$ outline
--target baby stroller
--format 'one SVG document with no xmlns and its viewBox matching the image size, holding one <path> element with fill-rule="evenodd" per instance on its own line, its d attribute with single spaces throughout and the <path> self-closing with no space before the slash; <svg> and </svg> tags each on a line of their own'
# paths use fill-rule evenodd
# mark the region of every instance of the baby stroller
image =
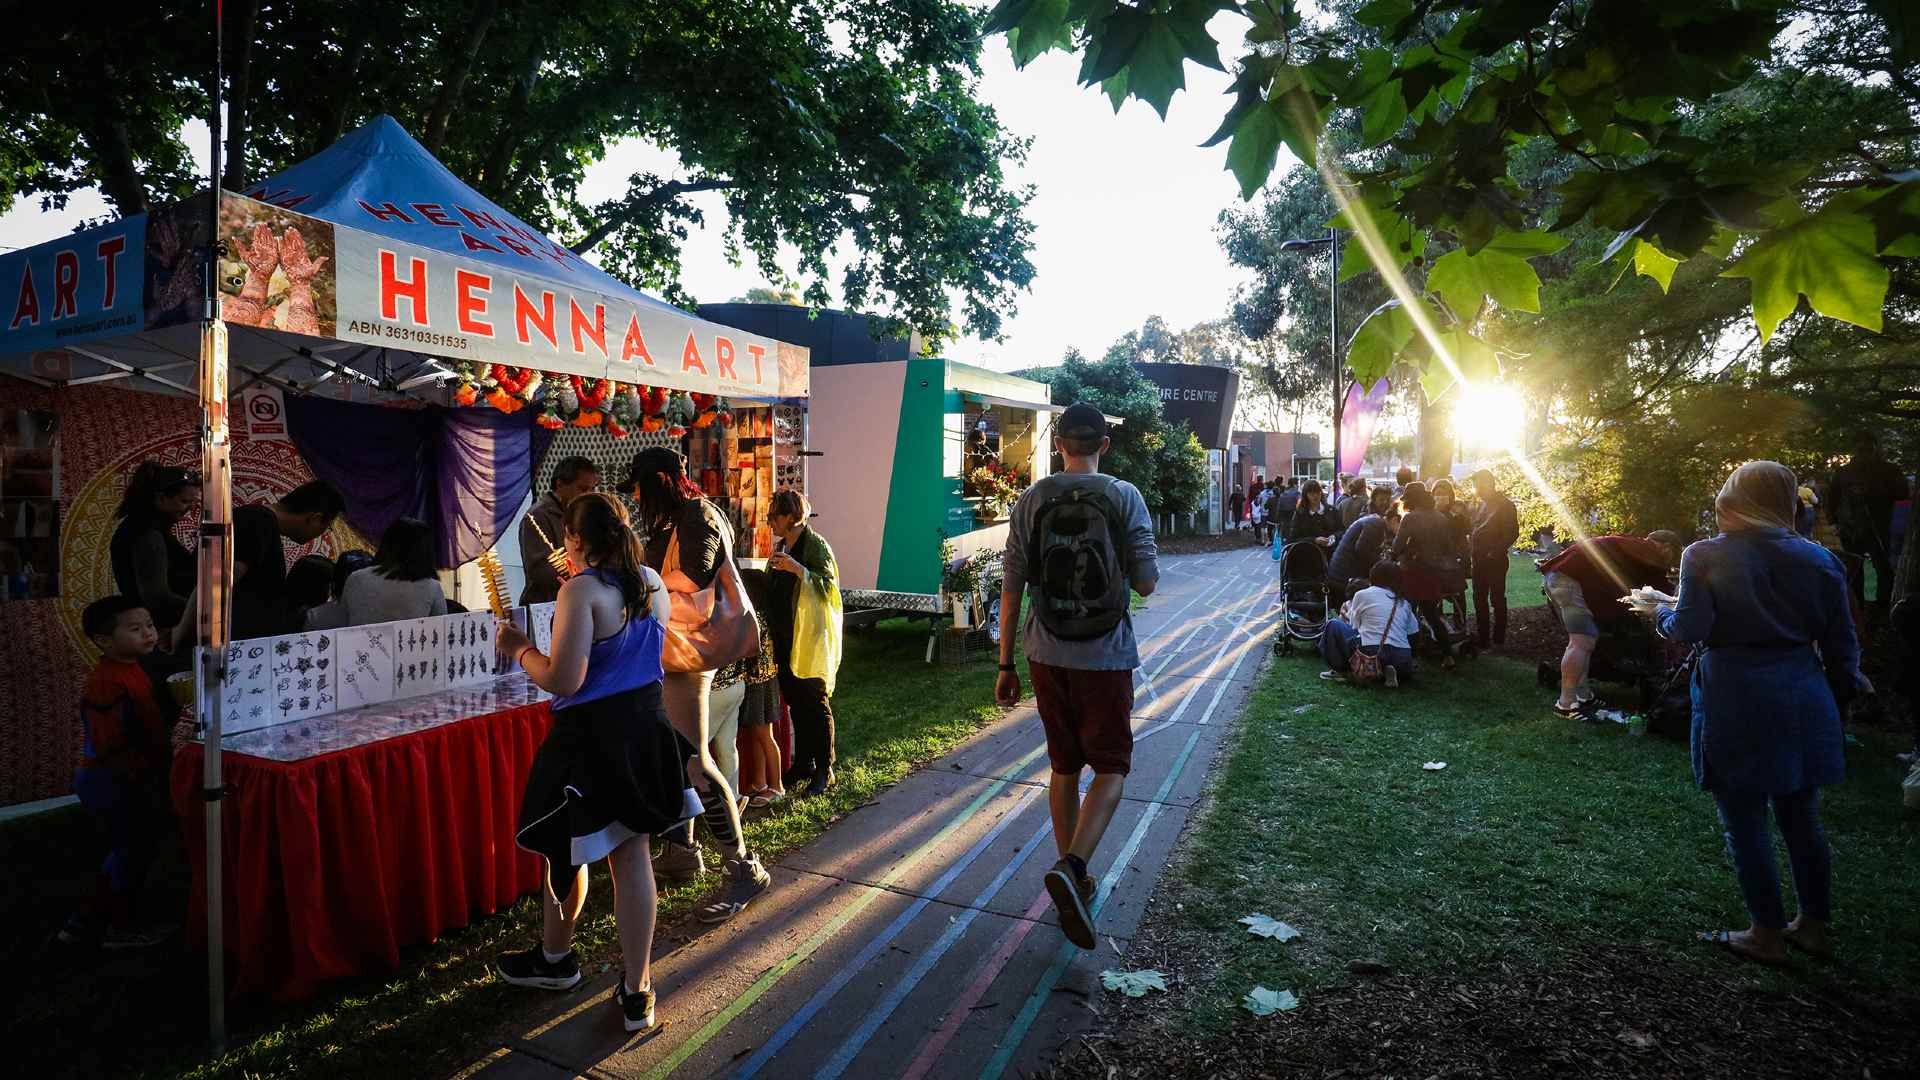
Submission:
<svg viewBox="0 0 1920 1080">
<path fill-rule="evenodd" d="M 1280 630 L 1273 649 L 1277 655 L 1291 655 L 1296 641 L 1316 646 L 1324 631 L 1329 615 L 1329 592 L 1326 582 L 1328 562 L 1324 548 L 1311 540 L 1302 540 L 1284 545 L 1279 556 L 1281 577 Z"/>
</svg>

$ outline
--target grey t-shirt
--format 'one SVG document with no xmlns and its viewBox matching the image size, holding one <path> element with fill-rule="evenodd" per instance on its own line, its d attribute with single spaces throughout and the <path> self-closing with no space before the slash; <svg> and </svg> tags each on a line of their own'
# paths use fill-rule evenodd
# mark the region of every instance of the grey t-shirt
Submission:
<svg viewBox="0 0 1920 1080">
<path fill-rule="evenodd" d="M 1130 617 L 1099 638 L 1079 641 L 1057 639 L 1037 618 L 1029 602 L 1025 619 L 1025 649 L 1028 660 L 1053 666 L 1086 670 L 1130 670 L 1139 667 L 1139 654 Z M 1072 488 L 1107 484 L 1109 479 L 1099 474 L 1060 473 L 1041 479 L 1020 496 L 1012 511 L 1003 563 L 1006 584 L 1023 591 L 1028 584 L 1027 544 L 1039 507 L 1053 497 Z M 1147 584 L 1158 580 L 1157 549 L 1148 509 L 1138 489 L 1126 481 L 1112 480 L 1111 494 L 1128 529 L 1123 541 L 1129 547 L 1123 564 L 1130 568 L 1131 584 Z"/>
<path fill-rule="evenodd" d="M 388 622 L 445 614 L 447 610 L 445 596 L 439 581 L 431 577 L 413 581 L 389 579 L 372 567 L 357 571 L 348 577 L 340 601 L 344 611 L 343 626 L 355 626 Z"/>
</svg>

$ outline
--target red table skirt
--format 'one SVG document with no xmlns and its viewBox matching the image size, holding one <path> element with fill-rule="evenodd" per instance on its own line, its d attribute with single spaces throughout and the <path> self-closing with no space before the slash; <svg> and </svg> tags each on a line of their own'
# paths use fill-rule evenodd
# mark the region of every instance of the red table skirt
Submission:
<svg viewBox="0 0 1920 1080">
<path fill-rule="evenodd" d="M 513 834 L 524 781 L 535 753 L 554 721 L 546 702 L 474 717 L 425 731 L 296 762 L 277 762 L 235 753 L 223 754 L 224 781 L 236 790 L 222 805 L 226 969 L 233 993 L 264 993 L 283 1000 L 307 997 L 326 979 L 394 970 L 404 946 L 430 942 L 539 888 L 543 870 L 540 858 L 514 847 Z M 194 878 L 188 926 L 196 942 L 204 945 L 206 843 L 202 801 L 203 747 L 193 743 L 176 756 L 172 776 L 172 798 L 182 821 Z"/>
</svg>

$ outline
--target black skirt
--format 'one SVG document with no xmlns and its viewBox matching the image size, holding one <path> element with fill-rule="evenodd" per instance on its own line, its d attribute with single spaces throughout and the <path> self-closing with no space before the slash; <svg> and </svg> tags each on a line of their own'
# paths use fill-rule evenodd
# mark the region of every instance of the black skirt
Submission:
<svg viewBox="0 0 1920 1080">
<path fill-rule="evenodd" d="M 565 897 L 578 865 L 596 860 L 632 836 L 659 834 L 687 821 L 701 810 L 698 796 L 687 783 L 686 766 L 695 749 L 670 725 L 661 703 L 661 685 L 657 683 L 555 711 L 555 725 L 536 754 L 524 790 L 516 835 L 517 846 L 548 858 L 555 896 Z"/>
</svg>

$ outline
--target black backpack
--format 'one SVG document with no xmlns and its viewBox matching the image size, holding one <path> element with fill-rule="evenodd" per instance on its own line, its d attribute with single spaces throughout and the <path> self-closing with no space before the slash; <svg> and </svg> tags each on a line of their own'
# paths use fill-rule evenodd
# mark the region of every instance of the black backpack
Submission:
<svg viewBox="0 0 1920 1080">
<path fill-rule="evenodd" d="M 1055 637 L 1065 640 L 1088 640 L 1102 637 L 1129 616 L 1129 579 L 1125 520 L 1113 496 L 1115 478 L 1102 476 L 1100 484 L 1071 486 L 1048 498 L 1036 511 L 1026 547 L 1036 615 Z"/>
</svg>

